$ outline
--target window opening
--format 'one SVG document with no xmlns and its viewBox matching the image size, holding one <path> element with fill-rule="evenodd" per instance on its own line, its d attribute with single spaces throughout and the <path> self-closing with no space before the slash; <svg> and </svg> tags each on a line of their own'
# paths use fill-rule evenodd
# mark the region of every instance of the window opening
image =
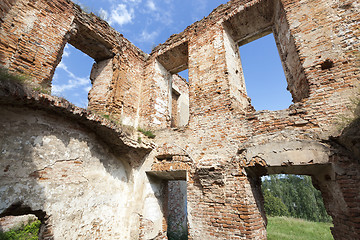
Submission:
<svg viewBox="0 0 360 240">
<path fill-rule="evenodd" d="M 171 123 L 171 127 L 175 127 L 179 125 L 179 106 L 178 108 L 179 103 L 179 99 L 180 93 L 179 93 L 174 89 L 172 89 L 172 96 L 171 94 L 172 100 L 172 108 Z"/>
<path fill-rule="evenodd" d="M 182 127 L 187 125 L 189 120 L 189 88 L 188 73 L 187 69 L 183 71 L 172 75 L 171 85 L 171 127 Z"/>
<path fill-rule="evenodd" d="M 332 239 L 330 228 L 332 225 L 332 220 L 325 210 L 324 203 L 320 191 L 314 188 L 312 181 L 310 176 L 285 174 L 279 174 L 277 175 L 263 176 L 261 189 L 264 199 L 264 209 L 266 213 L 268 221 L 267 228 L 268 239 L 278 239 L 282 238 L 291 239 L 297 232 L 306 239 Z"/>
<path fill-rule="evenodd" d="M 65 46 L 61 61 L 55 70 L 54 77 L 52 81 L 52 95 L 65 98 L 66 99 L 78 107 L 87 108 L 88 104 L 88 94 L 92 86 L 90 78 L 90 74 L 94 60 L 90 57 L 84 53 L 67 43 Z"/>
<path fill-rule="evenodd" d="M 248 96 L 251 98 L 251 103 L 256 110 L 279 110 L 288 108 L 292 101 L 291 93 L 287 89 L 287 82 L 273 34 L 273 33 L 241 46 L 239 48 L 243 70 Z"/>
</svg>

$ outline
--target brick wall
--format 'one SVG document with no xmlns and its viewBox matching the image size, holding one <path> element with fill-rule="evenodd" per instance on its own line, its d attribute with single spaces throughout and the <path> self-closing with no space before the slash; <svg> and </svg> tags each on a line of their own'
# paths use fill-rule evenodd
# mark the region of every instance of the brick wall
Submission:
<svg viewBox="0 0 360 240">
<path fill-rule="evenodd" d="M 333 236 L 337 239 L 359 239 L 359 162 L 357 121 L 344 130 L 339 128 L 338 119 L 352 114 L 348 106 L 357 95 L 360 76 L 359 59 L 359 3 L 352 1 L 331 2 L 323 0 L 308 1 L 290 0 L 233 0 L 217 8 L 207 17 L 191 25 L 181 33 L 173 35 L 164 43 L 156 47 L 148 57 L 110 27 L 107 23 L 93 16 L 84 13 L 67 1 L 40 1 L 36 7 L 29 1 L 19 0 L 0 3 L 1 14 L 0 43 L 1 64 L 9 69 L 22 71 L 33 76 L 35 82 L 49 85 L 52 72 L 60 59 L 62 49 L 67 41 L 96 60 L 92 75 L 94 79 L 90 102 L 91 109 L 109 114 L 129 125 L 146 127 L 156 130 L 152 153 L 142 160 L 137 160 L 137 170 L 140 174 L 155 174 L 154 179 L 147 181 L 154 187 L 148 189 L 150 194 L 143 205 L 140 238 L 166 239 L 166 214 L 162 212 L 164 199 L 161 193 L 161 179 L 180 178 L 187 181 L 189 239 L 266 239 L 266 220 L 260 188 L 259 176 L 279 172 L 312 175 L 314 183 L 322 192 L 327 210 L 334 220 Z M 287 109 L 276 111 L 255 111 L 247 97 L 237 45 L 251 41 L 273 31 L 294 103 Z M 189 96 L 189 122 L 180 128 L 171 128 L 172 96 L 172 87 Z M 50 9 L 43 20 L 61 22 L 60 26 L 37 25 L 33 17 L 43 13 L 41 9 Z M 174 74 L 186 68 L 189 70 L 189 84 L 183 81 Z M 95 42 L 100 44 L 104 50 L 91 49 L 87 43 Z M 103 73 L 106 78 L 96 77 L 98 69 L 105 69 Z M 35 57 L 38 51 L 44 51 L 40 57 Z M 103 91 L 107 91 L 103 98 L 98 97 Z M 51 32 L 51 39 L 43 32 Z M 99 66 L 106 61 L 105 68 Z M 57 14 L 61 10 L 66 14 Z"/>
</svg>

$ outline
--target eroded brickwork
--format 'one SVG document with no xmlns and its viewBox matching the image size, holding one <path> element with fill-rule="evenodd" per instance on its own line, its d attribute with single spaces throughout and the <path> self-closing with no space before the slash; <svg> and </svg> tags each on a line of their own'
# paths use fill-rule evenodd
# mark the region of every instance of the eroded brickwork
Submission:
<svg viewBox="0 0 360 240">
<path fill-rule="evenodd" d="M 50 85 L 52 73 L 60 60 L 63 47 L 68 42 L 96 60 L 91 75 L 93 86 L 89 96 L 89 110 L 110 115 L 124 124 L 154 130 L 157 137 L 151 141 L 139 133 L 133 132 L 133 140 L 127 140 L 118 130 L 102 123 L 88 124 L 92 114 L 46 94 L 33 96 L 3 84 L 0 97 L 3 111 L 10 111 L 8 106 L 14 102 L 31 112 L 47 103 L 46 111 L 61 113 L 94 129 L 72 127 L 85 136 L 99 135 L 118 157 L 130 165 L 122 166 L 111 161 L 105 171 L 91 167 L 110 180 L 119 195 L 122 191 L 133 195 L 132 199 L 124 200 L 124 205 L 134 207 L 126 234 L 119 233 L 97 220 L 84 224 L 90 229 L 86 236 L 108 238 L 122 234 L 122 239 L 166 239 L 168 212 L 167 181 L 187 180 L 187 222 L 189 239 L 266 239 L 266 219 L 260 187 L 260 175 L 283 173 L 311 175 L 315 186 L 321 190 L 328 213 L 334 218 L 332 232 L 335 239 L 359 239 L 360 197 L 359 123 L 358 119 L 339 130 L 338 119 L 353 115 L 348 106 L 352 99 L 358 97 L 360 74 L 359 40 L 360 6 L 358 1 L 234 0 L 215 9 L 209 16 L 185 29 L 182 33 L 173 35 L 164 43 L 158 46 L 148 55 L 139 50 L 102 20 L 83 12 L 69 1 L 6 1 L 0 4 L 1 27 L 0 32 L 0 63 L 11 70 L 24 72 L 32 76 L 35 84 Z M 247 94 L 238 50 L 238 46 L 254 40 L 273 31 L 294 104 L 287 109 L 276 111 L 255 111 Z M 49 169 L 39 172 L 34 182 L 64 180 L 68 178 Z M 70 161 L 56 167 L 60 172 L 67 170 L 86 175 L 88 170 Z M 108 206 L 121 217 L 125 216 L 120 206 L 107 202 Z M 185 69 L 189 70 L 188 82 L 175 74 Z M 119 168 L 127 172 L 125 182 L 118 182 Z M 5 143 L 0 146 L 10 152 L 19 153 L 18 149 L 10 147 Z M 42 162 L 35 157 L 23 160 L 31 165 Z M 5 167 L 16 158 L 0 157 Z M 61 228 L 57 222 L 51 225 L 57 237 Z M 78 230 L 77 239 L 85 238 L 84 232 Z M 10 128 L 8 135 L 17 134 L 17 130 Z M 102 215 L 102 219 L 112 219 L 113 215 Z M 11 182 L 12 175 L 6 172 L 5 177 Z M 88 144 L 92 144 L 92 137 L 86 137 Z M 40 14 L 44 15 L 41 21 L 35 21 Z M 91 158 L 90 162 L 97 163 L 99 158 Z M 53 197 L 50 187 L 45 193 Z M 41 113 L 41 119 L 47 119 L 46 113 Z M 97 155 L 100 150 L 96 149 L 91 153 Z M 4 119 L 4 127 L 11 121 Z M 55 25 L 46 25 L 53 20 Z M 18 136 L 25 142 L 25 136 Z M 94 201 L 102 200 L 94 196 Z"/>
</svg>

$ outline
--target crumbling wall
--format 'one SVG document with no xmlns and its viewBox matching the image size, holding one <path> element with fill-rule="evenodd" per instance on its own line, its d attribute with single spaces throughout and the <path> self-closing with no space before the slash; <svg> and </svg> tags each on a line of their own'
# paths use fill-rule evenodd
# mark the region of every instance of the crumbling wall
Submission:
<svg viewBox="0 0 360 240">
<path fill-rule="evenodd" d="M 51 91 L 51 82 L 55 69 L 60 62 L 65 44 L 69 43 L 95 60 L 94 69 L 91 75 L 93 87 L 89 97 L 89 109 L 109 115 L 113 115 L 125 124 L 135 126 L 138 121 L 141 87 L 143 79 L 143 66 L 146 55 L 105 22 L 93 14 L 82 11 L 78 6 L 67 0 L 59 1 L 46 1 L 42 0 L 34 2 L 27 0 L 19 0 L 15 1 L 7 1 L 1 4 L 0 53 L 0 64 L 11 71 L 24 74 L 30 78 L 29 84 L 50 93 Z M 102 94 L 105 90 L 108 94 Z"/>
<path fill-rule="evenodd" d="M 337 121 L 344 115 L 352 115 L 346 108 L 355 95 L 359 77 L 357 41 L 358 31 L 354 29 L 340 32 L 333 29 L 353 29 L 353 23 L 349 24 L 349 19 L 358 19 L 357 3 L 330 4 L 320 1 L 309 4 L 297 1 L 233 1 L 213 11 L 210 16 L 190 26 L 182 33 L 173 36 L 163 44 L 154 49 L 152 56 L 178 48 L 179 43 L 187 41 L 189 58 L 188 64 L 190 80 L 190 125 L 183 131 L 159 131 L 157 143 L 168 143 L 183 149 L 192 156 L 194 162 L 188 177 L 188 200 L 189 236 L 195 239 L 205 236 L 209 238 L 264 239 L 266 219 L 262 207 L 259 176 L 280 172 L 312 175 L 315 183 L 322 191 L 328 211 L 334 218 L 333 235 L 339 239 L 349 239 L 358 238 L 357 223 L 358 193 L 353 192 L 350 184 L 357 186 L 358 165 L 352 152 L 343 152 L 342 146 L 332 145 L 331 137 L 339 134 Z M 287 109 L 279 111 L 262 111 L 256 112 L 245 104 L 234 104 L 234 77 L 237 69 L 229 69 L 230 56 L 234 58 L 234 53 L 229 36 L 235 42 L 258 37 L 270 29 L 275 35 L 285 71 L 292 75 L 286 77 L 295 102 Z M 266 147 L 268 143 L 280 146 L 289 146 L 294 143 L 287 152 L 268 150 L 274 157 L 264 158 L 263 153 L 255 154 L 250 165 L 243 165 L 244 157 L 238 157 L 237 149 L 242 153 L 250 151 L 252 146 Z M 254 175 L 244 170 L 257 165 L 265 167 Z M 303 142 L 311 142 L 309 147 L 295 148 L 296 144 Z M 317 145 L 327 143 L 328 150 L 317 149 Z M 215 212 L 222 213 L 219 219 L 213 218 Z M 175 167 L 179 165 L 175 161 L 166 164 Z M 352 231 L 352 236 L 346 236 L 343 231 Z M 260 18 L 250 18 L 252 13 Z M 274 161 L 278 167 L 272 168 Z M 289 157 L 295 154 L 296 160 Z M 345 54 L 350 61 L 344 59 Z M 240 86 L 239 91 L 245 93 Z M 346 206 L 346 210 L 338 210 Z"/>
<path fill-rule="evenodd" d="M 29 182 L 42 186 L 33 188 L 50 199 L 62 188 L 46 188 L 54 179 L 79 184 L 95 186 L 86 196 L 92 196 L 95 202 L 101 198 L 97 191 L 105 191 L 110 186 L 118 193 L 132 193 L 134 198 L 123 196 L 123 203 L 137 214 L 128 223 L 127 236 L 137 236 L 141 239 L 166 239 L 167 225 L 164 186 L 164 180 L 187 180 L 187 214 L 190 239 L 266 239 L 266 220 L 260 188 L 260 176 L 281 172 L 311 175 L 314 183 L 322 192 L 326 208 L 334 220 L 333 236 L 337 239 L 359 239 L 359 171 L 358 134 L 356 121 L 342 132 L 338 127 L 337 120 L 352 114 L 347 106 L 356 94 L 360 78 L 359 65 L 359 3 L 353 1 L 331 2 L 323 0 L 308 1 L 288 0 L 233 0 L 217 8 L 207 17 L 191 25 L 181 33 L 173 35 L 163 44 L 156 47 L 149 56 L 145 55 L 103 21 L 90 14 L 86 14 L 66 1 L 39 1 L 39 9 L 50 8 L 49 19 L 65 18 L 61 32 L 51 41 L 44 35 L 34 35 L 42 44 L 33 49 L 29 42 L 29 56 L 43 46 L 53 45 L 54 52 L 45 52 L 43 57 L 49 58 L 45 70 L 34 68 L 43 58 L 37 58 L 30 64 L 20 56 L 22 44 L 18 44 L 18 37 L 30 37 L 37 25 L 26 16 L 32 11 L 39 13 L 28 0 L 5 1 L 1 6 L 0 52 L 2 64 L 12 70 L 18 69 L 35 75 L 35 81 L 49 83 L 46 79 L 59 61 L 62 49 L 67 41 L 96 60 L 92 73 L 93 87 L 90 93 L 90 109 L 112 115 L 129 125 L 138 125 L 157 130 L 152 152 L 140 151 L 146 159 L 139 158 L 138 152 L 106 153 L 106 146 L 94 147 L 98 141 L 72 125 L 71 121 L 61 124 L 56 128 L 48 121 L 62 122 L 36 112 L 37 119 L 32 122 L 40 132 L 49 133 L 50 140 L 60 144 L 45 154 L 56 154 L 60 148 L 75 147 L 74 153 L 85 154 L 90 158 L 76 164 L 74 159 L 57 163 L 46 171 L 37 171 L 50 160 L 27 159 L 36 163 L 33 171 L 40 172 Z M 282 111 L 255 111 L 247 96 L 237 47 L 271 32 L 274 34 L 294 104 Z M 189 122 L 181 128 L 172 128 L 171 120 L 174 107 L 172 93 L 177 87 L 183 95 L 189 95 Z M 9 135 L 20 137 L 3 144 L 10 154 L 44 147 L 33 144 L 32 138 L 17 150 L 8 146 L 22 143 L 21 120 L 14 119 L 15 125 L 11 125 L 11 119 L 3 120 Z M 101 133 L 110 149 L 116 149 L 124 143 L 114 128 Z M 55 167 L 61 171 L 67 163 L 78 174 L 72 180 L 53 171 Z M 81 177 L 97 173 L 109 181 L 106 187 L 96 180 L 88 182 Z M 118 204 L 105 201 L 107 207 L 125 216 L 129 213 Z M 189 68 L 189 85 L 173 74 Z M 84 222 L 84 228 L 99 227 L 100 232 L 113 226 L 103 227 L 102 223 Z M 120 181 L 117 177 L 119 169 L 126 169 L 126 178 Z M 27 105 L 36 105 L 50 98 L 35 98 Z M 112 229 L 103 236 L 126 236 Z M 56 14 L 60 3 L 67 9 L 63 15 Z M 77 110 L 86 116 L 85 112 L 75 109 L 65 116 L 78 116 Z M 13 109 L 9 117 L 29 114 L 27 110 L 15 114 Z M 45 26 L 37 32 L 56 31 L 51 27 Z M 106 159 L 97 155 L 98 148 L 105 153 Z M 16 101 L 12 98 L 3 104 L 8 105 Z M 9 182 L 16 181 L 5 173 Z M 113 219 L 114 215 L 109 213 L 105 218 Z M 96 127 L 94 132 L 99 133 L 102 128 Z M 85 146 L 81 152 L 76 146 Z M 51 205 L 44 210 L 53 211 Z M 14 107 L 4 107 L 8 112 Z M 39 205 L 46 201 L 40 198 Z M 138 142 L 145 141 L 140 136 Z M 141 203 L 136 208 L 134 202 Z"/>
<path fill-rule="evenodd" d="M 74 17 L 72 11 L 72 7 L 66 0 L 58 1 L 41 1 L 18 0 L 14 1 L 6 1 L 2 3 L 4 9 L 1 15 L 0 42 L 0 64 L 12 71 L 23 73 L 32 77 L 35 85 L 39 84 L 46 89 L 50 91 L 50 84 L 52 76 L 54 72 L 54 66 L 59 62 L 58 56 L 62 50 L 61 47 L 65 45 L 65 41 L 64 37 L 69 28 Z"/>
<path fill-rule="evenodd" d="M 1 107 L 2 116 L 1 122 L 1 162 L 1 203 L 0 212 L 3 212 L 14 204 L 20 204 L 29 207 L 34 211 L 41 210 L 51 217 L 54 238 L 81 239 L 99 237 L 117 239 L 126 239 L 130 235 L 131 229 L 128 221 L 135 217 L 132 212 L 131 199 L 140 192 L 133 191 L 133 184 L 130 180 L 132 174 L 130 166 L 122 156 L 113 155 L 110 150 L 79 126 L 48 115 L 38 111 L 36 112 L 21 108 Z M 128 203 L 128 208 L 123 207 Z M 123 216 L 122 220 L 117 216 Z M 127 226 L 125 232 L 123 226 Z"/>
</svg>

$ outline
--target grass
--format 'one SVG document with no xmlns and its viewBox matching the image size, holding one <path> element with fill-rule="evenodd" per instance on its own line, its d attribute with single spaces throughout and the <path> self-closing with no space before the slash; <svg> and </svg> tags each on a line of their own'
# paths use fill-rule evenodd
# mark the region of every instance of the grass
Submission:
<svg viewBox="0 0 360 240">
<path fill-rule="evenodd" d="M 337 119 L 336 121 L 337 127 L 338 130 L 342 130 L 348 126 L 354 121 L 359 118 L 360 118 L 360 86 L 351 98 L 350 97 L 350 101 L 346 106 L 346 107 L 349 112 L 348 114 L 340 114 Z"/>
<path fill-rule="evenodd" d="M 24 75 L 20 74 L 13 73 L 9 71 L 5 68 L 4 67 L 0 67 L 0 78 L 2 81 L 7 80 L 13 81 L 18 83 L 21 84 L 25 84 L 26 81 L 28 81 L 28 77 Z"/>
<path fill-rule="evenodd" d="M 41 223 L 40 220 L 37 220 L 27 225 L 20 227 L 22 228 L 11 230 L 10 231 L 3 233 L 4 232 L 0 232 L 0 240 L 38 240 L 38 235 Z"/>
<path fill-rule="evenodd" d="M 138 131 L 142 133 L 149 138 L 153 139 L 154 138 L 157 136 L 154 134 L 149 130 L 145 130 L 141 128 L 138 128 Z"/>
<path fill-rule="evenodd" d="M 269 240 L 334 240 L 331 234 L 330 229 L 333 225 L 330 223 L 316 222 L 312 222 L 300 219 L 291 218 L 287 217 L 268 217 L 267 236 Z"/>
</svg>

